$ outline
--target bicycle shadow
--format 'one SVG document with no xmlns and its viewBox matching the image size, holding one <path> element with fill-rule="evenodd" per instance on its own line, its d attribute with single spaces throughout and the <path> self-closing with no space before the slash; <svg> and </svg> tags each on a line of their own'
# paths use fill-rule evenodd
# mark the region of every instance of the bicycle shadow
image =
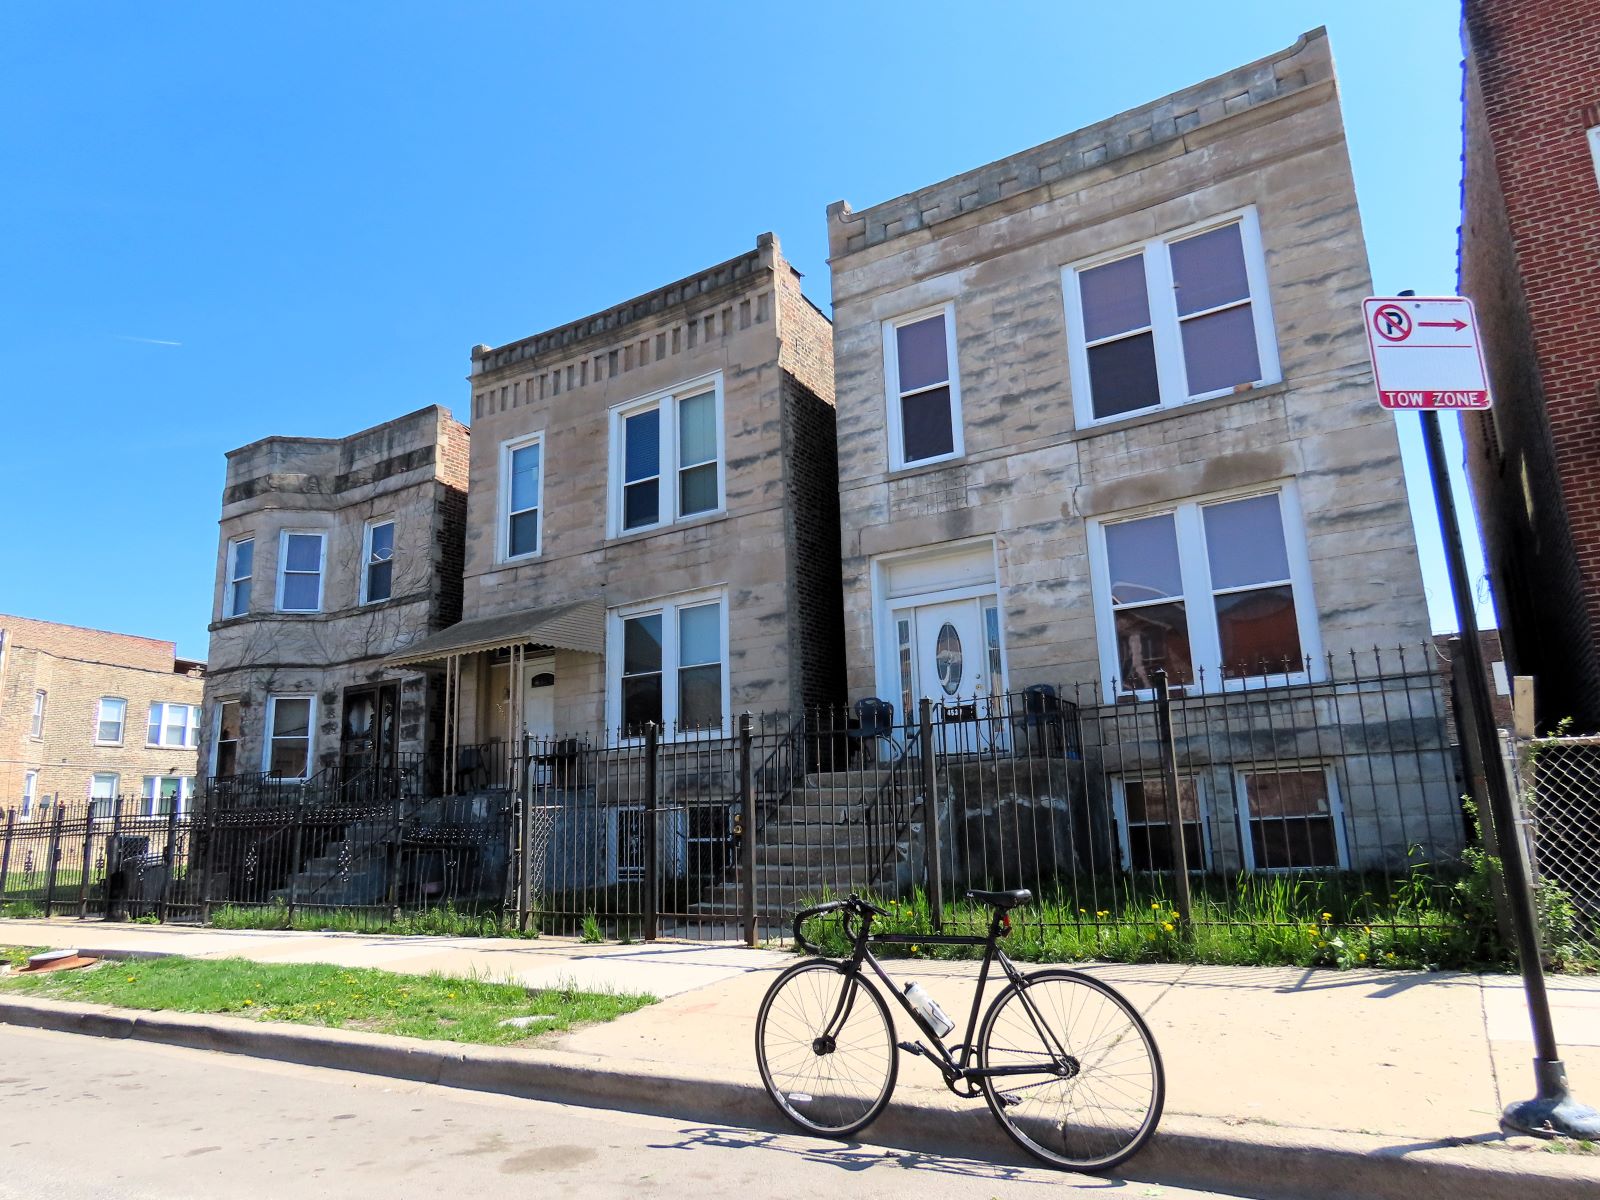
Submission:
<svg viewBox="0 0 1600 1200">
<path fill-rule="evenodd" d="M 649 1149 L 674 1150 L 715 1149 L 759 1149 L 782 1152 L 806 1161 L 858 1174 L 873 1169 L 927 1172 L 995 1183 L 1029 1183 L 1046 1187 L 1060 1187 L 1064 1174 L 1041 1167 L 1029 1167 L 944 1155 L 935 1155 L 897 1148 L 873 1146 L 858 1142 L 814 1142 L 799 1134 L 770 1132 L 739 1127 L 710 1125 L 685 1127 L 681 1141 L 665 1144 L 652 1144 Z M 1069 1176 L 1081 1188 L 1119 1188 L 1130 1182 L 1120 1177 Z"/>
</svg>

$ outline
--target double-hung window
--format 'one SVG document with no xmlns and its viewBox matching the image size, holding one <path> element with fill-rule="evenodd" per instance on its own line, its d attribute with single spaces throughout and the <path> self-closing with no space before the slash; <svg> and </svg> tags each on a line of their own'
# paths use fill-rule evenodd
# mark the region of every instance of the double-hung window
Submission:
<svg viewBox="0 0 1600 1200">
<path fill-rule="evenodd" d="M 1165 783 L 1160 778 L 1116 777 L 1113 782 L 1119 845 L 1123 867 L 1128 870 L 1170 872 L 1174 865 L 1173 844 Z M 1198 781 L 1195 777 L 1180 777 L 1178 781 L 1179 812 L 1181 816 L 1186 867 L 1190 871 L 1204 871 L 1210 866 L 1210 841 L 1204 801 Z"/>
<path fill-rule="evenodd" d="M 197 731 L 200 711 L 198 706 L 183 704 L 158 702 L 150 704 L 146 745 L 177 748 L 188 748 L 198 745 Z"/>
<path fill-rule="evenodd" d="M 102 697 L 98 702 L 96 718 L 96 731 L 95 742 L 99 745 L 121 745 L 123 741 L 127 702 L 123 699 L 114 697 Z"/>
<path fill-rule="evenodd" d="M 241 706 L 239 700 L 222 700 L 217 704 L 212 754 L 211 772 L 214 776 L 231 777 L 238 772 L 239 760 L 238 756 L 241 737 Z"/>
<path fill-rule="evenodd" d="M 1246 868 L 1257 870 L 1283 870 L 1348 867 L 1348 851 L 1338 792 L 1332 771 L 1324 765 L 1306 765 L 1238 772 L 1237 783 L 1241 822 L 1248 832 L 1244 842 Z"/>
<path fill-rule="evenodd" d="M 502 560 L 530 557 L 540 553 L 542 544 L 541 513 L 542 506 L 543 444 L 542 435 L 535 435 L 504 444 L 502 451 L 501 476 L 502 515 L 501 520 L 500 555 Z"/>
<path fill-rule="evenodd" d="M 395 522 L 391 519 L 368 521 L 364 529 L 362 561 L 363 567 L 360 602 L 364 605 L 390 599 L 392 592 L 395 543 Z"/>
<path fill-rule="evenodd" d="M 884 323 L 884 348 L 887 389 L 890 468 L 896 470 L 957 457 L 964 452 L 959 385 L 957 377 L 953 303 L 936 310 L 914 314 Z"/>
<path fill-rule="evenodd" d="M 325 535 L 320 532 L 284 530 L 280 538 L 277 609 L 283 612 L 320 612 L 322 607 L 322 588 L 325 553 Z"/>
<path fill-rule="evenodd" d="M 311 758 L 311 732 L 313 727 L 315 702 L 312 696 L 285 696 L 269 697 L 263 768 L 270 775 L 293 779 L 303 779 L 309 777 Z"/>
<path fill-rule="evenodd" d="M 1219 221 L 1172 234 L 1099 260 L 1066 268 L 1064 278 L 1073 395 L 1078 425 L 1083 426 L 1220 395 L 1280 378 L 1258 223 L 1254 208 Z"/>
<path fill-rule="evenodd" d="M 189 811 L 193 782 L 192 778 L 176 776 L 145 776 L 143 780 L 143 798 L 145 815 L 153 817 L 168 816 L 175 811 L 181 816 Z"/>
<path fill-rule="evenodd" d="M 1172 685 L 1238 683 L 1271 678 L 1304 678 L 1319 650 L 1298 506 L 1292 484 L 1271 491 L 1221 498 L 1184 501 L 1163 510 L 1095 521 L 1090 541 L 1102 659 L 1108 695 L 1152 688 L 1155 669 L 1164 668 Z"/>
<path fill-rule="evenodd" d="M 717 374 L 622 406 L 612 411 L 611 530 L 614 536 L 657 527 L 720 510 L 723 506 L 724 469 L 721 377 Z"/>
<path fill-rule="evenodd" d="M 29 730 L 29 736 L 35 738 L 42 738 L 47 700 L 47 692 L 43 689 L 34 691 Z"/>
<path fill-rule="evenodd" d="M 254 537 L 232 538 L 228 543 L 226 561 L 226 576 L 224 598 L 224 617 L 242 616 L 250 611 L 250 596 L 253 571 Z"/>
<path fill-rule="evenodd" d="M 24 819 L 30 818 L 33 814 L 33 808 L 37 791 L 39 771 L 28 771 L 24 773 L 20 812 L 20 817 Z"/>
<path fill-rule="evenodd" d="M 623 738 L 640 737 L 645 723 L 655 723 L 667 736 L 705 730 L 725 730 L 728 705 L 726 610 L 724 597 L 703 594 L 614 611 L 611 618 L 607 659 L 611 705 Z"/>
</svg>

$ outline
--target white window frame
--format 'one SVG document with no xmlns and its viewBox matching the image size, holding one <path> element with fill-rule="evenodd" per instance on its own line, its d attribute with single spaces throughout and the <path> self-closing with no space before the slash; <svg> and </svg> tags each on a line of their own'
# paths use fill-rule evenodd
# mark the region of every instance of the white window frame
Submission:
<svg viewBox="0 0 1600 1200">
<path fill-rule="evenodd" d="M 954 302 L 950 301 L 883 321 L 882 331 L 885 375 L 889 462 L 892 471 L 913 469 L 961 458 L 965 455 Z M 953 450 L 947 454 L 909 461 L 905 460 L 899 379 L 897 329 L 942 315 L 944 322 L 949 380 Z"/>
<path fill-rule="evenodd" d="M 42 739 L 44 723 L 48 699 L 48 692 L 44 689 L 35 689 L 30 717 L 29 736 L 35 739 Z"/>
<path fill-rule="evenodd" d="M 97 700 L 93 744 L 97 746 L 122 746 L 126 739 L 127 706 L 128 702 L 126 698 L 106 694 Z M 103 740 L 100 736 L 100 727 L 105 721 L 104 715 L 105 706 L 108 701 L 121 705 L 121 715 L 119 721 L 119 737 L 114 740 Z"/>
<path fill-rule="evenodd" d="M 503 563 L 528 561 L 542 556 L 547 513 L 543 500 L 545 482 L 549 461 L 544 432 L 540 431 L 503 442 L 500 448 L 497 549 L 497 560 Z M 535 548 L 532 552 L 514 556 L 510 552 L 510 519 L 514 514 L 511 509 L 512 461 L 515 451 L 534 445 L 540 446 L 540 463 L 537 494 L 535 506 L 537 513 Z"/>
<path fill-rule="evenodd" d="M 200 716 L 200 706 L 179 702 L 151 702 L 150 707 L 150 717 L 147 723 L 147 747 L 190 749 L 197 747 Z M 180 708 L 188 710 L 184 723 L 184 741 L 175 744 L 166 740 L 168 723 L 167 718 L 169 709 Z M 157 739 L 149 740 L 149 729 L 153 725 L 157 730 Z"/>
<path fill-rule="evenodd" d="M 1332 764 L 1319 761 L 1302 762 L 1292 761 L 1265 765 L 1258 769 L 1240 765 L 1234 770 L 1234 788 L 1238 815 L 1241 860 L 1246 871 L 1267 874 L 1349 870 L 1350 861 L 1344 810 L 1336 773 Z M 1265 867 L 1256 865 L 1249 806 L 1247 780 L 1250 776 L 1318 771 L 1322 772 L 1326 783 L 1329 806 L 1329 818 L 1332 822 L 1337 860 L 1337 865 L 1317 867 L 1302 866 L 1280 867 Z"/>
<path fill-rule="evenodd" d="M 397 524 L 395 517 L 390 515 L 371 519 L 364 523 L 360 564 L 359 589 L 359 604 L 381 603 L 394 597 L 394 564 L 398 555 Z M 392 538 L 391 553 L 389 561 L 391 570 L 389 596 L 376 600 L 369 599 L 369 586 L 373 532 L 384 525 L 395 527 L 396 533 Z"/>
<path fill-rule="evenodd" d="M 38 781 L 40 772 L 36 770 L 29 770 L 24 772 L 19 818 L 28 819 L 32 816 L 37 794 Z"/>
<path fill-rule="evenodd" d="M 248 614 L 250 610 L 250 599 L 253 591 L 255 535 L 251 533 L 228 539 L 227 546 L 224 591 L 222 601 L 224 619 Z M 251 574 L 244 576 L 237 575 L 239 547 L 247 542 L 252 545 Z M 238 583 L 248 583 L 245 607 L 241 609 L 234 608 L 234 593 Z"/>
<path fill-rule="evenodd" d="M 240 705 L 240 697 L 218 698 L 214 704 L 211 724 L 212 734 L 209 747 L 209 767 L 208 774 L 214 778 L 217 774 L 217 770 L 223 707 L 227 704 Z M 242 728 L 241 736 L 236 740 L 235 773 L 238 772 L 240 761 L 238 750 L 243 745 Z M 243 709 L 241 705 L 240 712 L 242 726 Z"/>
<path fill-rule="evenodd" d="M 611 538 L 630 537 L 679 524 L 707 520 L 726 514 L 726 433 L 724 425 L 724 381 L 720 371 L 679 383 L 668 389 L 628 401 L 610 408 L 607 536 Z M 717 503 L 713 508 L 685 516 L 678 515 L 681 507 L 677 402 L 703 393 L 713 391 L 716 435 Z M 654 407 L 661 410 L 658 473 L 658 519 L 654 524 L 624 527 L 625 419 Z"/>
<path fill-rule="evenodd" d="M 1129 772 L 1111 777 L 1113 802 L 1119 848 L 1119 860 L 1123 870 L 1132 871 L 1131 839 L 1125 787 L 1131 781 L 1148 787 L 1152 785 L 1164 789 L 1164 780 L 1154 775 Z M 1191 780 L 1195 787 L 1202 856 L 1202 863 L 1188 863 L 1188 874 L 1200 874 L 1210 870 L 1215 858 L 1212 829 L 1210 789 L 1205 775 L 1193 774 L 1180 777 L 1180 786 L 1184 778 Z M 1141 822 L 1141 828 L 1150 828 L 1156 825 L 1152 822 Z M 1170 874 L 1165 871 L 1153 870 L 1152 874 Z"/>
<path fill-rule="evenodd" d="M 1195 496 L 1090 518 L 1087 524 L 1091 581 L 1105 700 L 1111 704 L 1121 696 L 1152 697 L 1153 690 L 1122 687 L 1109 575 L 1109 559 L 1104 530 L 1110 525 L 1173 512 L 1190 639 L 1191 656 L 1196 670 L 1206 671 L 1206 691 L 1243 690 L 1319 681 L 1323 674 L 1322 649 L 1302 512 L 1294 480 L 1282 480 L 1257 486 Z M 1265 495 L 1277 495 L 1302 653 L 1311 669 L 1294 672 L 1223 679 L 1215 607 L 1216 592 L 1212 589 L 1202 510 L 1206 506 Z"/>
<path fill-rule="evenodd" d="M 89 811 L 92 816 L 114 815 L 118 798 L 120 794 L 120 774 L 113 772 L 94 772 L 91 776 L 88 795 L 89 803 Z M 97 796 L 95 790 L 96 782 L 106 779 L 111 780 L 109 796 Z M 98 803 L 104 803 L 110 806 L 109 812 L 104 814 L 95 811 Z"/>
<path fill-rule="evenodd" d="M 190 810 L 193 793 L 194 778 L 186 776 L 160 775 L 145 775 L 143 779 L 143 801 L 144 815 L 148 817 L 157 817 L 161 815 L 158 810 L 161 783 L 168 779 L 175 779 L 179 785 L 175 800 L 178 816 L 186 816 Z"/>
<path fill-rule="evenodd" d="M 1600 124 L 1588 129 L 1586 133 L 1587 140 L 1597 179 L 1597 183 L 1600 183 Z"/>
<path fill-rule="evenodd" d="M 662 721 L 660 735 L 661 741 L 701 738 L 717 733 L 716 728 L 679 731 L 677 727 L 679 645 L 677 612 L 681 609 L 718 603 L 720 624 L 722 735 L 727 736 L 731 727 L 729 619 L 728 593 L 725 586 L 653 599 L 608 610 L 605 665 L 608 724 L 617 745 L 641 745 L 642 738 L 625 736 L 622 726 L 621 686 L 623 659 L 623 623 L 626 619 L 662 613 Z"/>
<path fill-rule="evenodd" d="M 276 707 L 280 700 L 305 700 L 309 702 L 308 714 L 306 758 L 302 773 L 295 776 L 273 776 L 284 781 L 303 781 L 309 778 L 315 755 L 317 708 L 317 700 L 314 694 L 295 693 L 269 695 L 262 749 L 262 771 L 264 775 L 271 772 L 273 743 L 276 737 Z"/>
<path fill-rule="evenodd" d="M 281 530 L 279 537 L 275 610 L 284 613 L 308 614 L 319 613 L 324 610 L 328 538 L 326 530 L 296 528 Z M 316 607 L 306 609 L 288 609 L 284 607 L 284 593 L 287 574 L 287 542 L 290 536 L 313 536 L 319 539 L 320 550 L 317 575 L 318 583 Z"/>
<path fill-rule="evenodd" d="M 1281 381 L 1281 369 L 1258 217 L 1255 207 L 1250 206 L 1165 233 L 1159 237 L 1132 244 L 1063 267 L 1062 286 L 1066 317 L 1071 387 L 1076 423 L 1080 428 L 1116 423 L 1236 392 L 1242 385 L 1190 395 L 1169 253 L 1164 252 L 1170 244 L 1235 223 L 1239 223 L 1261 376 L 1251 386 L 1264 387 Z M 1135 255 L 1142 255 L 1156 361 L 1159 404 L 1096 418 L 1094 415 L 1078 273 Z M 1189 314 L 1188 321 L 1203 314 Z"/>
</svg>

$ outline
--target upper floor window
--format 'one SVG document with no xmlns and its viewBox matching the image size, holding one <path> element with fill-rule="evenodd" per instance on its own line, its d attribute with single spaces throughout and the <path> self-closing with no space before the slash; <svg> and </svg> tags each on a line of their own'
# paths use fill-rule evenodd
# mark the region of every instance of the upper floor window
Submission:
<svg viewBox="0 0 1600 1200">
<path fill-rule="evenodd" d="M 543 466 L 543 435 L 536 434 L 504 445 L 502 449 L 501 478 L 501 518 L 500 557 L 504 560 L 535 556 L 541 551 L 541 522 Z"/>
<path fill-rule="evenodd" d="M 322 586 L 325 550 L 325 535 L 320 532 L 284 530 L 280 538 L 280 549 L 277 609 L 286 612 L 319 612 L 322 606 Z"/>
<path fill-rule="evenodd" d="M 1080 426 L 1219 395 L 1280 378 L 1257 216 L 1250 208 L 1222 222 L 1168 236 L 1094 262 L 1066 268 L 1064 276 L 1074 406 Z"/>
<path fill-rule="evenodd" d="M 212 745 L 211 775 L 228 778 L 235 775 L 239 768 L 238 754 L 241 737 L 241 706 L 238 699 L 219 701 L 216 711 L 215 735 Z"/>
<path fill-rule="evenodd" d="M 1588 143 L 1593 161 L 1598 183 L 1600 180 L 1600 126 L 1588 128 L 1587 135 Z"/>
<path fill-rule="evenodd" d="M 200 710 L 198 706 L 185 704 L 156 702 L 150 705 L 146 744 L 160 747 L 188 748 L 198 745 L 197 730 Z"/>
<path fill-rule="evenodd" d="M 103 697 L 98 701 L 96 723 L 96 744 L 105 745 L 121 745 L 124 739 L 124 729 L 127 700 L 114 697 Z"/>
<path fill-rule="evenodd" d="M 1155 669 L 1164 667 L 1173 686 L 1192 684 L 1202 677 L 1225 682 L 1304 677 L 1317 651 L 1315 618 L 1298 506 L 1292 485 L 1280 490 L 1237 497 L 1184 501 L 1164 510 L 1096 522 L 1090 540 L 1099 633 L 1108 694 L 1151 689 Z"/>
<path fill-rule="evenodd" d="M 956 457 L 964 452 L 959 383 L 957 378 L 953 303 L 934 311 L 917 313 L 884 324 L 884 346 L 887 389 L 890 469 L 899 469 Z"/>
<path fill-rule="evenodd" d="M 700 594 L 613 612 L 607 661 L 611 705 L 623 737 L 638 737 L 646 723 L 654 722 L 669 737 L 676 733 L 724 728 L 727 709 L 727 640 L 724 598 Z"/>
<path fill-rule="evenodd" d="M 702 379 L 612 410 L 611 531 L 613 535 L 648 529 L 720 510 L 723 505 L 723 457 L 722 385 L 720 375 Z"/>
<path fill-rule="evenodd" d="M 395 522 L 391 519 L 368 522 L 364 530 L 362 559 L 363 565 L 360 602 L 364 604 L 390 599 L 392 592 L 395 540 Z"/>
<path fill-rule="evenodd" d="M 47 699 L 47 692 L 41 689 L 34 692 L 29 731 L 29 736 L 36 738 L 42 737 Z"/>
<path fill-rule="evenodd" d="M 270 696 L 268 702 L 266 735 L 263 745 L 263 770 L 272 775 L 296 780 L 309 777 L 311 761 L 311 733 L 314 719 L 315 699 L 310 696 Z"/>
<path fill-rule="evenodd" d="M 229 540 L 226 559 L 226 578 L 224 600 L 224 617 L 243 616 L 250 611 L 250 597 L 253 567 L 254 537 L 243 537 Z"/>
</svg>

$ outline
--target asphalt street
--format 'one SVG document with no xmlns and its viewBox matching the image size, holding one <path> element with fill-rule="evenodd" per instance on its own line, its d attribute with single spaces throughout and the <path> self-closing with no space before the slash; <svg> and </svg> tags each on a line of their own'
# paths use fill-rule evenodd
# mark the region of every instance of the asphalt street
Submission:
<svg viewBox="0 0 1600 1200">
<path fill-rule="evenodd" d="M 12 1028 L 0 1029 L 0 1197 L 142 1200 L 310 1197 L 366 1198 L 538 1196 L 820 1197 L 1011 1198 L 1069 1194 L 1183 1200 L 1220 1195 L 1114 1178 L 1091 1178 L 1027 1168 L 511 1098 L 178 1048 Z"/>
</svg>

